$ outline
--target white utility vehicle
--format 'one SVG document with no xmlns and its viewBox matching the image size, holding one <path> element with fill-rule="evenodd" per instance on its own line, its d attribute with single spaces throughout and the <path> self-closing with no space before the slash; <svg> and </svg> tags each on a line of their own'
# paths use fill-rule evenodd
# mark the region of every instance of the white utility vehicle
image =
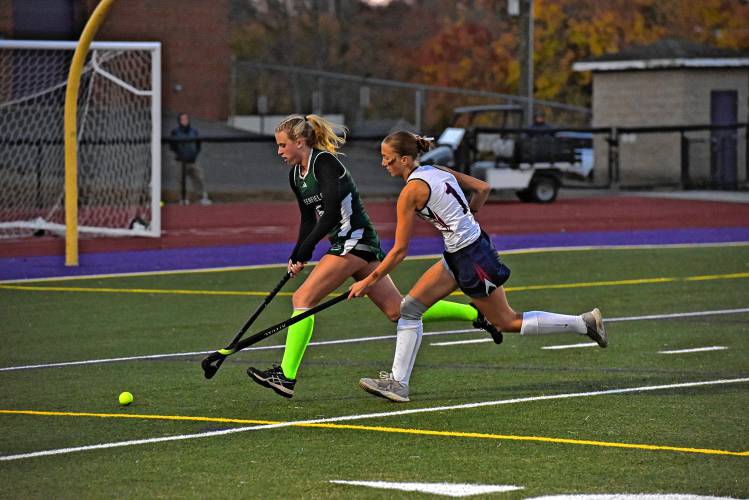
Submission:
<svg viewBox="0 0 749 500">
<path fill-rule="evenodd" d="M 556 199 L 563 177 L 567 176 L 582 179 L 591 178 L 593 166 L 592 134 L 584 132 L 575 132 L 549 128 L 524 129 L 524 109 L 516 105 L 489 105 L 454 108 L 451 126 L 443 131 L 437 141 L 437 147 L 421 156 L 420 163 L 444 165 L 485 180 L 496 190 L 514 190 L 520 200 L 548 203 Z"/>
</svg>

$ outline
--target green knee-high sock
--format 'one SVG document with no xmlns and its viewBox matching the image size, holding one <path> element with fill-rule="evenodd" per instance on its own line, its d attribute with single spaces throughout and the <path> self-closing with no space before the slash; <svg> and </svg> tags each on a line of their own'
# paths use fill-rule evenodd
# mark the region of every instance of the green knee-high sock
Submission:
<svg viewBox="0 0 749 500">
<path fill-rule="evenodd" d="M 423 322 L 452 321 L 475 321 L 478 316 L 477 310 L 469 305 L 450 301 L 440 300 L 429 308 L 424 314 L 422 318 Z"/>
<path fill-rule="evenodd" d="M 297 372 L 300 365 L 307 346 L 311 338 L 314 325 L 314 314 L 293 325 L 288 329 L 284 353 L 281 365 L 284 375 L 289 379 L 296 379 Z M 293 317 L 304 312 L 306 310 L 295 310 L 292 315 Z"/>
</svg>

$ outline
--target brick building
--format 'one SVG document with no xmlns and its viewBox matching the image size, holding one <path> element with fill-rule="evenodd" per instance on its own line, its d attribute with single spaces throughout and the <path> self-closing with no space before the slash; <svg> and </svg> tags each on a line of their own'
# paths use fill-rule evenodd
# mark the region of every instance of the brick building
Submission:
<svg viewBox="0 0 749 500">
<path fill-rule="evenodd" d="M 162 45 L 162 101 L 164 110 L 170 115 L 178 111 L 186 111 L 197 117 L 207 120 L 226 120 L 229 112 L 229 93 L 231 54 L 229 43 L 229 0 L 121 0 L 115 2 L 95 38 L 101 41 L 160 41 Z M 12 39 L 77 40 L 88 18 L 98 4 L 98 0 L 0 0 L 0 37 Z"/>
<path fill-rule="evenodd" d="M 634 127 L 653 126 L 716 125 L 746 122 L 749 115 L 749 55 L 678 40 L 663 40 L 650 45 L 634 47 L 598 58 L 574 63 L 574 71 L 593 71 L 593 97 L 592 106 L 594 127 Z M 746 127 L 735 130 L 717 131 L 693 131 L 685 135 L 691 181 L 695 186 L 732 187 L 747 181 Z M 681 133 L 628 133 L 620 137 L 620 181 L 622 185 L 646 185 L 671 184 L 681 179 L 682 149 Z M 608 148 L 601 137 L 595 144 L 597 166 L 607 163 Z"/>
</svg>

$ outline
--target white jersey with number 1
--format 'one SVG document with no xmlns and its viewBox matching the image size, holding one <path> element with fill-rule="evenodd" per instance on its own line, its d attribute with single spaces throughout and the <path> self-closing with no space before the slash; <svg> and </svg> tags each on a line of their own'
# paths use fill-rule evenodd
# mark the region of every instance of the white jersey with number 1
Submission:
<svg viewBox="0 0 749 500">
<path fill-rule="evenodd" d="M 429 197 L 424 207 L 417 210 L 417 215 L 433 224 L 442 234 L 446 251 L 452 253 L 476 241 L 481 236 L 481 229 L 470 211 L 466 197 L 459 185 L 455 176 L 448 172 L 430 165 L 423 165 L 418 167 L 408 176 L 407 183 L 417 179 L 426 183 L 430 190 Z"/>
</svg>

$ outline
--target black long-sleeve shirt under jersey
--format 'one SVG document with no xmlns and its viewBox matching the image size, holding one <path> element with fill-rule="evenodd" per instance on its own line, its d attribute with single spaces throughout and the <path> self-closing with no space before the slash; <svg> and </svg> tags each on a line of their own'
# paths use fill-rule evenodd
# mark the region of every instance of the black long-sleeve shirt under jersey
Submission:
<svg viewBox="0 0 749 500">
<path fill-rule="evenodd" d="M 309 166 L 304 176 L 301 175 L 301 166 L 297 165 L 291 170 L 289 179 L 291 187 L 298 201 L 301 217 L 298 239 L 290 258 L 291 262 L 307 262 L 311 257 L 316 244 L 328 234 L 331 243 L 330 254 L 343 255 L 355 248 L 378 255 L 382 253 L 376 232 L 361 201 L 356 185 L 347 169 L 332 153 L 313 149 L 309 159 Z"/>
<path fill-rule="evenodd" d="M 341 193 L 340 179 L 345 170 L 332 154 L 321 154 L 313 151 L 310 160 L 310 167 L 304 178 L 297 179 L 299 166 L 294 167 L 290 172 L 289 177 L 290 186 L 295 194 L 298 202 L 301 218 L 297 242 L 290 257 L 291 262 L 305 262 L 310 259 L 317 243 L 333 230 L 340 221 Z M 310 189 L 317 193 L 302 192 Z M 320 199 L 309 199 L 317 197 L 318 192 Z M 318 212 L 322 213 L 318 221 Z M 316 183 L 317 190 L 313 189 Z"/>
</svg>

